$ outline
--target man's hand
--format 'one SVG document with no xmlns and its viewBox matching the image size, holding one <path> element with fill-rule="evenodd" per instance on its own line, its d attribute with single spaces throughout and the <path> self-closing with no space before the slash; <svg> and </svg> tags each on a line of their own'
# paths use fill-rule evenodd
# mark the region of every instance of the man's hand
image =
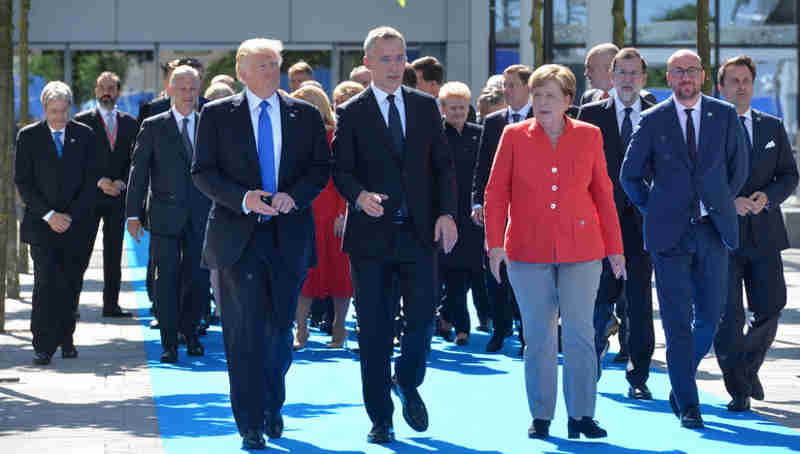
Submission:
<svg viewBox="0 0 800 454">
<path fill-rule="evenodd" d="M 743 197 L 737 197 L 734 201 L 735 206 L 737 215 L 741 216 L 745 216 L 750 213 L 755 209 L 755 205 L 753 201 L 749 198 Z"/>
<path fill-rule="evenodd" d="M 293 209 L 297 208 L 295 203 L 293 199 L 288 193 L 279 192 L 274 194 L 272 198 L 272 202 L 271 206 L 279 212 L 285 214 L 289 213 Z"/>
<path fill-rule="evenodd" d="M 343 236 L 345 225 L 345 219 L 344 215 L 339 214 L 341 215 L 338 215 L 334 222 L 334 233 L 335 237 L 340 238 Z"/>
<path fill-rule="evenodd" d="M 374 193 L 366 191 L 361 191 L 357 198 L 356 203 L 365 213 L 372 217 L 381 217 L 384 213 L 384 209 L 381 202 L 389 198 L 387 194 Z"/>
<path fill-rule="evenodd" d="M 503 247 L 497 247 L 489 250 L 489 260 L 490 270 L 492 274 L 495 278 L 498 283 L 502 283 L 502 279 L 500 273 L 500 267 L 501 263 L 505 263 L 508 267 L 508 258 L 505 251 Z"/>
<path fill-rule="evenodd" d="M 102 177 L 98 184 L 98 185 L 103 192 L 107 195 L 113 197 L 118 197 L 122 191 L 117 187 L 112 180 L 106 177 Z"/>
<path fill-rule="evenodd" d="M 753 202 L 753 208 L 751 209 L 752 213 L 757 215 L 765 208 L 768 202 L 768 197 L 763 191 L 757 191 L 750 195 L 749 199 Z"/>
<path fill-rule="evenodd" d="M 71 225 L 71 217 L 67 214 L 55 212 L 49 217 L 51 218 L 47 221 L 51 229 L 57 233 L 63 233 L 68 230 Z"/>
<path fill-rule="evenodd" d="M 477 206 L 472 210 L 471 217 L 472 221 L 477 225 L 483 227 L 485 222 L 484 217 L 484 210 L 482 206 Z"/>
<path fill-rule="evenodd" d="M 449 254 L 456 243 L 458 238 L 457 228 L 452 216 L 446 215 L 441 215 L 437 220 L 435 226 L 435 232 L 434 241 L 437 242 L 441 240 L 445 254 Z"/>
<path fill-rule="evenodd" d="M 273 195 L 271 193 L 260 190 L 252 190 L 247 193 L 245 200 L 245 205 L 250 211 L 258 214 L 272 216 L 280 214 L 273 206 L 268 205 L 261 200 L 261 196 L 266 197 Z"/>
<path fill-rule="evenodd" d="M 625 259 L 624 255 L 620 254 L 615 254 L 613 255 L 609 255 L 608 258 L 614 274 L 617 279 L 622 278 L 623 280 L 627 280 L 627 275 L 626 270 Z"/>
<path fill-rule="evenodd" d="M 113 183 L 117 188 L 120 192 L 120 193 L 126 189 L 127 187 L 126 183 L 122 180 L 117 179 L 119 180 L 114 180 Z"/>
<path fill-rule="evenodd" d="M 138 218 L 132 218 L 127 220 L 127 230 L 137 243 L 140 243 L 140 238 L 144 236 L 144 231 L 141 223 Z"/>
</svg>

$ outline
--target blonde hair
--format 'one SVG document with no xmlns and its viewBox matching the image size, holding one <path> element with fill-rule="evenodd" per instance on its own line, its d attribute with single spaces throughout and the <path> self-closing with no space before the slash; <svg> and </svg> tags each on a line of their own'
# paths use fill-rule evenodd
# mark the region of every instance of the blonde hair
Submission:
<svg viewBox="0 0 800 454">
<path fill-rule="evenodd" d="M 531 91 L 535 88 L 543 86 L 549 81 L 553 81 L 558 84 L 563 94 L 567 96 L 570 100 L 575 97 L 576 89 L 576 78 L 569 68 L 565 66 L 557 64 L 547 64 L 539 67 L 532 73 L 528 83 L 529 88 Z"/>
<path fill-rule="evenodd" d="M 210 85 L 204 94 L 204 97 L 210 101 L 223 98 L 235 94 L 234 90 L 228 85 L 222 82 L 218 82 Z"/>
<path fill-rule="evenodd" d="M 46 110 L 49 102 L 53 101 L 62 100 L 71 105 L 73 101 L 73 95 L 69 86 L 65 83 L 61 81 L 51 81 L 44 86 L 40 96 L 40 101 L 44 110 Z"/>
<path fill-rule="evenodd" d="M 456 81 L 451 81 L 453 82 L 448 82 L 441 86 L 439 93 L 439 100 L 444 103 L 447 97 L 456 97 L 466 99 L 468 103 L 471 99 L 471 92 L 468 86 L 462 82 Z"/>
<path fill-rule="evenodd" d="M 311 66 L 303 60 L 301 60 L 290 66 L 288 70 L 288 74 L 292 74 L 298 72 L 304 73 L 313 78 L 313 70 Z"/>
<path fill-rule="evenodd" d="M 406 48 L 406 43 L 402 34 L 397 30 L 388 26 L 382 26 L 370 30 L 363 44 L 363 48 L 365 56 L 368 56 L 377 39 L 389 40 L 390 39 L 397 39 L 401 41 L 404 49 Z"/>
<path fill-rule="evenodd" d="M 360 83 L 352 81 L 345 81 L 338 84 L 335 88 L 333 92 L 333 99 L 335 104 L 339 105 L 345 102 L 356 95 L 360 93 L 365 89 Z M 339 101 L 342 97 L 346 98 L 340 101 Z"/>
<path fill-rule="evenodd" d="M 306 85 L 301 87 L 291 94 L 292 98 L 300 99 L 308 102 L 315 106 L 318 109 L 327 128 L 333 128 L 335 125 L 334 115 L 328 98 L 324 91 L 312 85 Z"/>
<path fill-rule="evenodd" d="M 283 62 L 281 54 L 283 50 L 283 44 L 280 40 L 276 40 L 263 38 L 254 38 L 242 42 L 236 52 L 236 68 L 237 76 L 240 72 L 240 66 L 243 59 L 252 54 L 263 53 L 269 51 L 273 52 L 277 55 L 279 67 Z"/>
<path fill-rule="evenodd" d="M 215 84 L 220 83 L 224 84 L 228 86 L 232 89 L 235 89 L 235 80 L 232 76 L 225 74 L 218 74 L 211 79 L 211 85 Z"/>
</svg>

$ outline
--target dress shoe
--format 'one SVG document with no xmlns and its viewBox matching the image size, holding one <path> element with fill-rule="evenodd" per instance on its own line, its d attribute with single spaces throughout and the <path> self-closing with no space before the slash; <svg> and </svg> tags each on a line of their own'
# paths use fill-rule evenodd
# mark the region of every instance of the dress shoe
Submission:
<svg viewBox="0 0 800 454">
<path fill-rule="evenodd" d="M 197 333 L 201 336 L 206 336 L 207 334 L 208 326 L 206 322 L 205 321 L 201 321 L 200 325 L 198 326 Z"/>
<path fill-rule="evenodd" d="M 456 336 L 455 340 L 455 344 L 459 346 L 462 346 L 467 345 L 468 341 L 469 335 L 468 333 L 458 333 Z"/>
<path fill-rule="evenodd" d="M 490 353 L 494 353 L 499 351 L 502 347 L 504 342 L 503 336 L 493 335 L 490 339 L 486 346 L 486 352 Z"/>
<path fill-rule="evenodd" d="M 367 443 L 382 444 L 390 443 L 395 441 L 395 435 L 391 423 L 375 423 L 367 436 Z"/>
<path fill-rule="evenodd" d="M 490 333 L 491 331 L 491 322 L 490 318 L 485 320 L 481 320 L 476 328 L 476 330 L 481 332 Z"/>
<path fill-rule="evenodd" d="M 628 397 L 637 400 L 653 400 L 652 394 L 646 384 L 641 384 L 641 385 L 629 387 L 628 393 Z"/>
<path fill-rule="evenodd" d="M 624 351 L 619 351 L 615 356 L 612 361 L 614 363 L 627 363 L 629 359 L 630 358 L 628 353 Z"/>
<path fill-rule="evenodd" d="M 326 320 L 322 320 L 319 324 L 319 330 L 322 332 L 330 335 L 331 334 L 333 329 L 332 323 Z"/>
<path fill-rule="evenodd" d="M 187 339 L 186 347 L 188 356 L 204 356 L 205 351 L 203 345 L 199 341 L 198 336 L 192 336 Z"/>
<path fill-rule="evenodd" d="M 163 350 L 160 360 L 161 363 L 176 363 L 178 360 L 178 355 L 177 346 L 167 347 Z"/>
<path fill-rule="evenodd" d="M 685 428 L 704 428 L 703 420 L 701 416 L 699 406 L 694 405 L 686 408 L 686 409 L 681 416 L 681 426 Z"/>
<path fill-rule="evenodd" d="M 212 315 L 208 317 L 208 324 L 211 325 L 216 325 L 214 326 L 220 325 L 220 317 L 217 315 Z"/>
<path fill-rule="evenodd" d="M 247 450 L 263 450 L 266 448 L 265 441 L 263 435 L 261 431 L 256 429 L 249 429 L 243 436 L 242 449 Z"/>
<path fill-rule="evenodd" d="M 549 437 L 550 420 L 540 419 L 534 419 L 532 425 L 528 431 L 528 437 L 538 439 L 545 439 Z"/>
<path fill-rule="evenodd" d="M 751 385 L 751 397 L 756 400 L 762 401 L 765 398 L 763 386 L 757 374 L 754 374 L 752 378 Z"/>
<path fill-rule="evenodd" d="M 160 329 L 160 325 L 158 320 L 157 319 L 153 319 L 149 324 L 150 329 Z"/>
<path fill-rule="evenodd" d="M 569 416 L 568 421 L 568 438 L 573 439 L 580 438 L 580 434 L 584 434 L 584 437 L 592 439 L 607 437 L 607 431 L 599 427 L 599 426 L 595 420 L 589 417 L 583 417 L 580 419 L 575 419 Z"/>
<path fill-rule="evenodd" d="M 680 409 L 677 402 L 674 392 L 675 391 L 670 391 L 669 396 L 669 403 L 672 410 L 676 417 L 680 419 Z"/>
<path fill-rule="evenodd" d="M 187 342 L 186 336 L 182 333 L 178 333 L 177 336 L 177 343 L 180 345 L 185 345 Z"/>
<path fill-rule="evenodd" d="M 750 410 L 751 407 L 750 402 L 750 397 L 742 396 L 735 396 L 727 405 L 728 411 L 735 412 L 742 412 Z"/>
<path fill-rule="evenodd" d="M 265 412 L 265 421 L 266 433 L 270 439 L 276 439 L 281 437 L 284 427 L 284 422 L 281 414 L 277 413 Z"/>
<path fill-rule="evenodd" d="M 441 337 L 448 342 L 452 342 L 453 338 L 452 325 L 445 322 L 441 322 L 437 331 L 437 335 Z"/>
<path fill-rule="evenodd" d="M 519 350 L 518 355 L 519 358 L 524 358 L 525 351 L 526 347 L 525 345 L 522 345 Z"/>
<path fill-rule="evenodd" d="M 78 352 L 74 345 L 75 344 L 65 344 L 67 345 L 62 345 L 61 350 L 62 354 L 62 358 L 67 359 L 77 358 L 78 354 Z"/>
<path fill-rule="evenodd" d="M 103 310 L 103 317 L 124 318 L 128 318 L 133 316 L 132 312 L 124 311 L 118 306 L 110 310 Z"/>
<path fill-rule="evenodd" d="M 50 364 L 52 355 L 47 353 L 41 352 L 35 352 L 34 356 L 33 357 L 33 363 L 37 365 L 46 365 Z"/>
<path fill-rule="evenodd" d="M 422 432 L 428 429 L 428 414 L 424 403 L 415 388 L 404 389 L 395 381 L 392 386 L 394 392 L 400 400 L 402 405 L 404 418 L 411 428 L 418 432 Z"/>
</svg>

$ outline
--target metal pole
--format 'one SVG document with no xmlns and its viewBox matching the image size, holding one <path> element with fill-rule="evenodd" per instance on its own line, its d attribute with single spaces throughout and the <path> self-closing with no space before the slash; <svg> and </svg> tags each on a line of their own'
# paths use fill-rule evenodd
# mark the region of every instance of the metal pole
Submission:
<svg viewBox="0 0 800 454">
<path fill-rule="evenodd" d="M 544 0 L 543 23 L 543 34 L 542 38 L 543 42 L 543 63 L 547 64 L 552 63 L 554 54 L 553 49 L 554 30 L 553 19 L 554 9 L 553 0 Z"/>
<path fill-rule="evenodd" d="M 494 75 L 496 71 L 496 29 L 495 25 L 496 15 L 496 0 L 489 0 L 489 63 L 488 67 L 489 71 L 488 77 Z"/>
</svg>

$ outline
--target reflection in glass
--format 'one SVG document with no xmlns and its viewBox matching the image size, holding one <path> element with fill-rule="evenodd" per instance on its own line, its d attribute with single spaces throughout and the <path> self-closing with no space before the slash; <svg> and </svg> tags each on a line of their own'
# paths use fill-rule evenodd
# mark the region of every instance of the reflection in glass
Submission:
<svg viewBox="0 0 800 454">
<path fill-rule="evenodd" d="M 554 9 L 553 14 L 554 40 L 554 44 L 585 44 L 587 31 L 587 0 L 555 0 L 553 5 Z"/>
<path fill-rule="evenodd" d="M 64 52 L 59 50 L 49 50 L 31 49 L 28 59 L 29 82 L 28 86 L 29 100 L 28 104 L 29 108 L 29 121 L 36 121 L 44 118 L 43 110 L 39 99 L 45 84 L 51 81 L 64 79 Z M 14 74 L 14 98 L 16 118 L 19 122 L 20 104 L 19 61 L 15 55 Z"/>
<path fill-rule="evenodd" d="M 508 44 L 519 43 L 520 37 L 520 0 L 496 0 L 495 26 L 496 38 L 497 43 Z"/>
<path fill-rule="evenodd" d="M 637 42 L 642 43 L 665 45 L 672 44 L 684 44 L 692 47 L 696 46 L 697 27 L 696 23 L 697 11 L 696 1 L 685 1 L 678 2 L 637 1 Z M 710 36 L 714 37 L 713 16 L 709 21 L 709 30 Z M 709 11 L 713 13 L 716 0 L 709 0 Z"/>
<path fill-rule="evenodd" d="M 795 18 L 795 11 L 797 7 L 795 0 L 720 0 L 720 10 L 721 44 L 778 44 L 782 45 L 793 44 L 797 43 L 797 26 Z"/>
</svg>

